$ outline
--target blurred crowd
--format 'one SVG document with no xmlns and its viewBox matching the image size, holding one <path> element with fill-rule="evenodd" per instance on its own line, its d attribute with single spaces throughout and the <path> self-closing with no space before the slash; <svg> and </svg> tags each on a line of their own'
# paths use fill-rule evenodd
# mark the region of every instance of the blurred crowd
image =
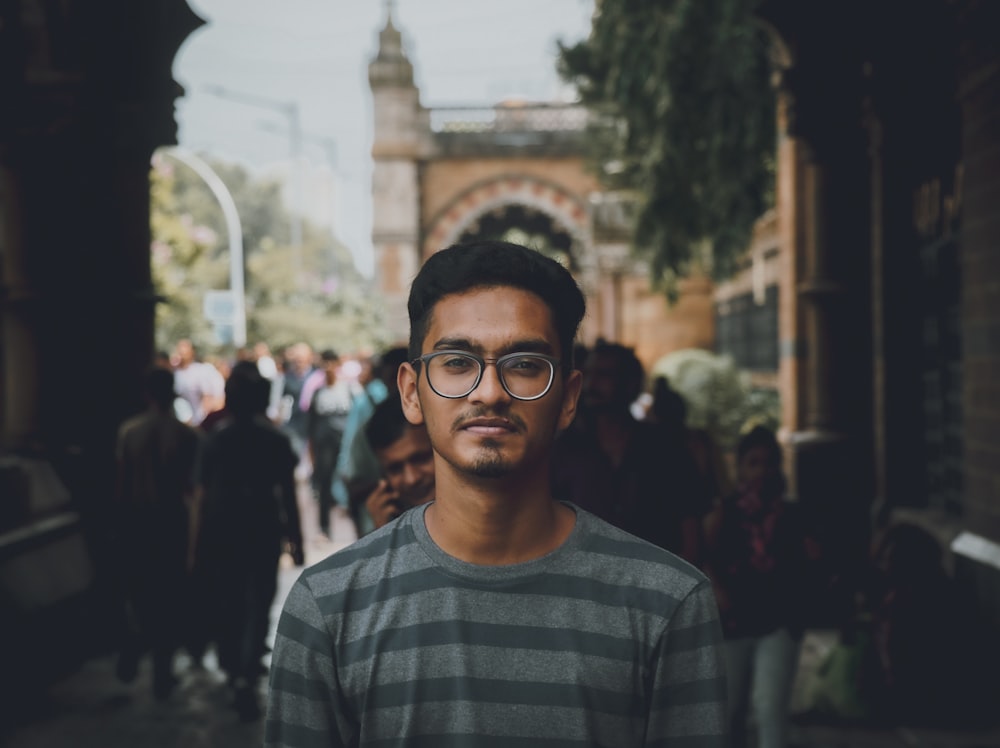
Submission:
<svg viewBox="0 0 1000 748">
<path fill-rule="evenodd" d="M 118 448 L 120 541 L 130 560 L 122 582 L 127 614 L 118 676 L 133 679 L 142 655 L 151 654 L 155 695 L 166 699 L 176 682 L 175 653 L 186 648 L 197 668 L 211 649 L 233 690 L 233 705 L 246 721 L 259 718 L 258 683 L 266 671 L 267 636 L 280 555 L 304 564 L 305 527 L 315 527 L 315 540 L 329 540 L 334 522 L 350 523 L 350 537 L 362 537 L 412 507 L 434 499 L 434 462 L 426 427 L 405 420 L 396 386 L 396 371 L 408 359 L 405 346 L 390 347 L 373 355 L 344 355 L 298 342 L 274 353 L 265 342 L 237 352 L 233 360 L 204 360 L 189 339 L 160 354 L 147 376 L 148 409 L 121 425 Z M 676 554 L 705 572 L 712 582 L 723 622 L 733 743 L 771 747 L 786 746 L 792 692 L 804 632 L 811 627 L 836 628 L 842 639 L 811 691 L 810 711 L 819 718 L 941 722 L 970 715 L 977 697 L 954 667 L 972 668 L 973 615 L 955 616 L 960 605 L 931 540 L 914 527 L 874 537 L 863 583 L 853 580 L 846 592 L 819 520 L 787 492 L 782 445 L 771 428 L 751 424 L 733 450 L 723 449 L 713 433 L 687 426 L 687 404 L 664 375 L 649 378 L 632 348 L 603 340 L 575 350 L 575 366 L 584 372 L 580 406 L 574 423 L 558 436 L 551 459 L 552 494 Z M 314 523 L 300 514 L 303 492 Z"/>
</svg>

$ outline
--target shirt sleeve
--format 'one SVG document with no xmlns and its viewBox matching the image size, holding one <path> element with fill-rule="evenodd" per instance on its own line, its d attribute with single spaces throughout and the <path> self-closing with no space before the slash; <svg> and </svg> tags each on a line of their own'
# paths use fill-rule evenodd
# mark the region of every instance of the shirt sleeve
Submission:
<svg viewBox="0 0 1000 748">
<path fill-rule="evenodd" d="M 278 624 L 271 662 L 267 699 L 264 748 L 312 748 L 316 746 L 329 746 L 335 748 L 352 744 L 357 735 L 357 722 L 351 717 L 340 692 L 336 676 L 332 637 L 315 598 L 301 575 L 285 600 Z"/>
<path fill-rule="evenodd" d="M 726 707 L 727 691 L 723 642 L 717 607 L 710 584 L 706 579 L 681 601 L 671 617 L 658 650 L 653 677 L 653 690 L 646 734 L 646 746 L 666 747 L 680 745 L 701 748 L 726 748 L 728 744 Z"/>
</svg>

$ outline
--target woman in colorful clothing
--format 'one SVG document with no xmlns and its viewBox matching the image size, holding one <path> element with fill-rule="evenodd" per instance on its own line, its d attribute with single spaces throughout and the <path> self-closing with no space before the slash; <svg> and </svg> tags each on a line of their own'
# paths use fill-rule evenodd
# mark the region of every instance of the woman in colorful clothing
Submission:
<svg viewBox="0 0 1000 748">
<path fill-rule="evenodd" d="M 747 720 L 752 699 L 759 748 L 783 748 L 786 744 L 789 702 L 797 665 L 806 612 L 803 601 L 809 597 L 810 568 L 819 558 L 819 548 L 807 533 L 799 506 L 786 499 L 780 447 L 772 431 L 759 425 L 741 439 L 738 446 L 738 488 L 719 503 L 706 519 L 707 569 L 714 585 L 724 630 L 728 671 L 730 728 L 734 747 L 747 744 Z"/>
</svg>

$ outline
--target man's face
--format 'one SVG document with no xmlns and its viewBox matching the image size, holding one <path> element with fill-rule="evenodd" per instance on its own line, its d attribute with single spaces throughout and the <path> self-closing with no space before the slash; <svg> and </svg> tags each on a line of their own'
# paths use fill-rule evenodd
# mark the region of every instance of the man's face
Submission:
<svg viewBox="0 0 1000 748">
<path fill-rule="evenodd" d="M 495 478 L 527 472 L 545 462 L 557 429 L 566 428 L 574 417 L 580 382 L 576 370 L 565 380 L 557 370 L 551 390 L 536 401 L 520 401 L 512 398 L 501 386 L 496 367 L 487 363 L 478 387 L 460 400 L 443 398 L 430 389 L 423 366 L 419 373 L 409 363 L 400 367 L 399 384 L 405 412 L 410 423 L 425 423 L 436 455 L 457 472 L 482 478 Z M 476 289 L 442 298 L 434 307 L 421 353 L 452 349 L 463 350 L 491 359 L 513 352 L 533 352 L 562 357 L 557 334 L 548 306 L 537 296 L 520 288 L 501 287 Z"/>
<path fill-rule="evenodd" d="M 327 383 L 332 384 L 337 381 L 341 362 L 337 359 L 330 360 L 324 360 L 322 364 Z"/>
<path fill-rule="evenodd" d="M 738 478 L 741 484 L 747 489 L 765 492 L 769 494 L 774 493 L 782 488 L 779 456 L 775 455 L 773 451 L 763 446 L 757 446 L 750 449 L 738 460 Z"/>
<path fill-rule="evenodd" d="M 287 350 L 286 357 L 290 363 L 293 370 L 299 373 L 303 373 L 307 371 L 312 363 L 312 349 L 303 344 L 295 344 Z"/>
<path fill-rule="evenodd" d="M 623 395 L 623 377 L 617 362 L 613 356 L 598 352 L 593 352 L 587 359 L 583 372 L 582 398 L 588 408 L 600 410 L 619 410 L 628 406 Z"/>
<path fill-rule="evenodd" d="M 176 344 L 175 353 L 178 362 L 180 366 L 186 366 L 194 361 L 194 352 L 193 345 L 188 340 L 181 340 Z"/>
<path fill-rule="evenodd" d="M 433 450 L 425 426 L 409 426 L 400 438 L 388 446 L 374 451 L 389 485 L 399 497 L 404 509 L 431 501 L 434 496 L 434 473 Z"/>
</svg>

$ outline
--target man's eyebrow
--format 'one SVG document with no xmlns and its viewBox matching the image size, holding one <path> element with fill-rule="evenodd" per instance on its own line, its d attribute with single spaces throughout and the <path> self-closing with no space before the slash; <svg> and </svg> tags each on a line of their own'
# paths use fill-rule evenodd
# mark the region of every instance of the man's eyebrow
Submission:
<svg viewBox="0 0 1000 748">
<path fill-rule="evenodd" d="M 498 356 L 516 352 L 542 353 L 552 355 L 554 346 L 548 341 L 541 338 L 528 339 L 515 341 L 493 352 Z M 432 350 L 463 350 L 482 355 L 485 349 L 480 345 L 474 343 L 466 338 L 445 338 L 437 340 Z"/>
</svg>

